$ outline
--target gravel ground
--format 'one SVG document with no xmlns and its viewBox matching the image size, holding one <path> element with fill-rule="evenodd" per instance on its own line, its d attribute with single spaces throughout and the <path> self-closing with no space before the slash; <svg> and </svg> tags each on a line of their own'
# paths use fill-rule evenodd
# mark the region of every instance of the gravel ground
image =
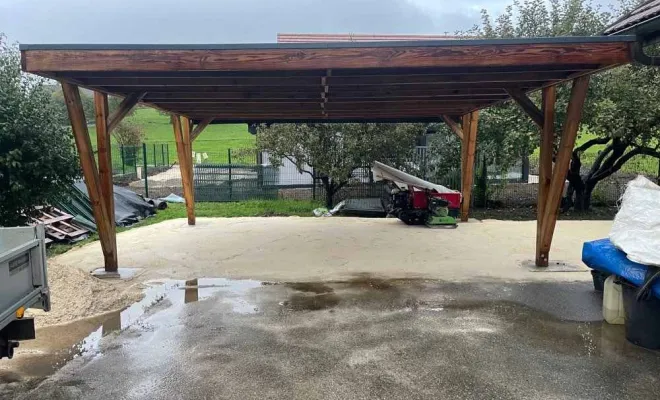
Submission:
<svg viewBox="0 0 660 400">
<path fill-rule="evenodd" d="M 96 279 L 87 272 L 73 265 L 65 265 L 53 260 L 48 260 L 48 276 L 51 295 L 51 312 L 46 312 L 30 309 L 29 314 L 34 317 L 37 328 L 65 323 L 75 320 L 105 313 L 110 311 L 124 308 L 140 299 L 142 295 L 138 285 L 128 282 L 121 282 Z"/>
<path fill-rule="evenodd" d="M 583 241 L 606 237 L 611 225 L 609 221 L 559 221 L 550 259 L 563 261 L 578 272 L 533 273 L 526 267 L 534 257 L 535 221 L 515 222 L 489 220 L 462 224 L 456 229 L 433 229 L 405 225 L 395 219 L 273 217 L 269 218 L 198 218 L 196 227 L 189 227 L 184 219 L 177 219 L 120 233 L 118 239 L 120 267 L 137 268 L 137 276 L 127 281 L 103 281 L 90 276 L 89 272 L 103 265 L 99 241 L 49 259 L 49 278 L 52 294 L 52 312 L 36 314 L 38 327 L 59 324 L 125 307 L 139 299 L 142 281 L 162 278 L 189 279 L 201 277 L 241 278 L 280 281 L 344 280 L 363 273 L 389 278 L 421 278 L 458 281 L 501 280 L 510 281 L 561 280 L 589 280 L 590 276 L 579 260 Z"/>
</svg>

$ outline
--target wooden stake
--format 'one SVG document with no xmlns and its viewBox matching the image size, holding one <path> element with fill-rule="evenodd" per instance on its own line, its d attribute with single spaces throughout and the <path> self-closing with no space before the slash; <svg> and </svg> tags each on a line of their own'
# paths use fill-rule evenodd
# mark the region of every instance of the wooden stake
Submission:
<svg viewBox="0 0 660 400">
<path fill-rule="evenodd" d="M 547 196 L 550 186 L 553 166 L 552 160 L 554 141 L 555 124 L 554 122 L 555 116 L 556 86 L 550 86 L 543 89 L 542 96 L 542 107 L 544 124 L 541 132 L 539 166 L 539 181 L 537 207 L 537 231 L 536 254 L 536 266 L 548 266 L 548 251 L 543 250 L 541 244 L 541 232 L 542 218 L 547 200 Z"/>
<path fill-rule="evenodd" d="M 537 255 L 547 266 L 547 260 L 557 219 L 560 202 L 563 193 L 563 189 L 578 130 L 589 83 L 589 76 L 582 76 L 574 80 L 570 98 L 567 110 L 566 119 L 563 125 L 562 135 L 550 184 L 547 194 L 547 199 L 544 207 L 541 221 L 540 244 Z"/>
<path fill-rule="evenodd" d="M 468 128 L 463 127 L 464 138 L 463 143 L 464 151 L 463 149 L 464 160 L 462 172 L 462 198 L 461 211 L 460 213 L 462 222 L 468 222 L 474 171 L 474 163 L 476 147 L 476 140 L 478 124 L 478 111 L 474 111 L 468 115 L 469 123 L 467 124 Z"/>
<path fill-rule="evenodd" d="M 106 272 L 115 272 L 118 268 L 117 255 L 114 249 L 114 244 L 115 227 L 114 222 L 109 220 L 109 213 L 102 195 L 100 180 L 88 131 L 81 99 L 78 87 L 68 83 L 62 82 L 62 89 L 80 160 L 99 236 L 104 257 L 105 268 Z"/>
<path fill-rule="evenodd" d="M 174 116 L 173 121 L 174 134 L 176 143 L 178 159 L 183 186 L 185 200 L 188 220 L 188 225 L 195 225 L 194 198 L 194 193 L 192 185 L 192 173 L 191 156 L 187 155 L 187 147 L 184 141 L 184 137 L 181 118 L 178 116 Z M 186 120 L 186 127 L 188 125 Z"/>
</svg>

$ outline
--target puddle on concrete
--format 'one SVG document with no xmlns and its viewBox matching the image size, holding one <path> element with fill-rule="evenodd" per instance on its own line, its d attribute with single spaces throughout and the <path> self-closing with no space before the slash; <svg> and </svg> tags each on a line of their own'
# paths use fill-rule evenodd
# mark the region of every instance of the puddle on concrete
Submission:
<svg viewBox="0 0 660 400">
<path fill-rule="evenodd" d="M 334 291 L 334 289 L 327 285 L 323 283 L 319 282 L 294 282 L 292 283 L 287 283 L 284 285 L 296 291 L 304 292 L 317 293 L 315 294 L 329 293 Z"/>
<path fill-rule="evenodd" d="M 228 305 L 232 312 L 240 314 L 260 314 L 258 318 L 268 318 L 273 309 L 278 313 L 320 312 L 308 318 L 350 318 L 357 313 L 365 316 L 360 323 L 401 324 L 406 332 L 416 326 L 423 339 L 445 341 L 454 336 L 487 335 L 493 340 L 501 340 L 508 346 L 523 345 L 530 349 L 570 356 L 600 357 L 609 359 L 645 357 L 648 351 L 626 343 L 623 326 L 611 326 L 602 322 L 585 322 L 567 321 L 524 304 L 525 300 L 508 301 L 511 295 L 507 285 L 453 284 L 417 279 L 382 279 L 362 275 L 350 280 L 337 282 L 269 283 L 255 281 L 202 278 L 184 281 L 170 280 L 146 283 L 144 299 L 124 310 L 60 326 L 45 328 L 38 331 L 38 340 L 23 343 L 16 358 L 2 365 L 22 377 L 46 377 L 72 359 L 82 356 L 102 356 L 108 343 L 119 347 L 118 341 L 103 341 L 103 337 L 144 323 L 145 317 L 166 309 L 175 314 L 187 304 L 198 302 L 219 294 L 218 301 Z M 262 286 L 258 297 L 263 300 L 264 312 L 251 302 L 247 292 Z M 16 381 L 16 375 L 7 375 L 0 369 L 0 384 L 5 374 L 7 380 Z M 324 315 L 323 310 L 329 310 L 333 316 Z M 266 319 L 264 323 L 279 323 Z"/>
<path fill-rule="evenodd" d="M 340 300 L 336 294 L 332 293 L 325 293 L 312 295 L 303 293 L 297 293 L 290 296 L 289 299 L 281 303 L 285 308 L 295 311 L 313 311 L 326 309 L 334 307 L 338 305 Z"/>
<path fill-rule="evenodd" d="M 204 300 L 223 292 L 222 301 L 230 306 L 233 312 L 243 314 L 257 313 L 259 308 L 245 300 L 245 295 L 249 290 L 261 286 L 261 282 L 249 280 L 232 280 L 220 278 L 201 278 L 186 281 L 180 280 L 167 280 L 146 282 L 142 300 L 124 309 L 81 320 L 66 324 L 47 327 L 37 330 L 37 340 L 22 342 L 13 360 L 3 360 L 0 372 L 0 379 L 7 374 L 29 378 L 43 378 L 48 376 L 71 360 L 81 356 L 92 357 L 102 355 L 104 342 L 102 338 L 133 326 L 140 326 L 144 318 L 162 310 Z"/>
</svg>

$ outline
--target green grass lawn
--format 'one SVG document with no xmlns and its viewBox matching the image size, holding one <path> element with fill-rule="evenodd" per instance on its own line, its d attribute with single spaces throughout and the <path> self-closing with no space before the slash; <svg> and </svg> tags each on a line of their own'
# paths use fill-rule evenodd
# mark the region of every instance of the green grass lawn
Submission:
<svg viewBox="0 0 660 400">
<path fill-rule="evenodd" d="M 252 200 L 248 201 L 222 203 L 214 202 L 201 202 L 195 204 L 195 213 L 197 217 L 260 217 L 283 216 L 294 216 L 309 217 L 313 216 L 312 210 L 320 206 L 320 202 L 293 200 Z M 121 232 L 139 227 L 150 225 L 173 219 L 187 217 L 185 205 L 169 203 L 167 209 L 158 211 L 156 215 L 143 220 L 138 223 L 126 228 L 118 227 L 116 232 Z M 87 239 L 74 244 L 54 244 L 46 250 L 49 257 L 64 253 L 72 249 L 98 240 L 97 234 L 93 234 Z"/>
<path fill-rule="evenodd" d="M 208 126 L 193 143 L 193 151 L 207 153 L 209 159 L 219 162 L 226 162 L 228 149 L 236 150 L 255 147 L 255 136 L 247 132 L 247 124 L 217 124 Z M 157 110 L 145 106 L 137 109 L 133 115 L 127 118 L 142 125 L 146 135 L 145 141 L 147 145 L 169 143 L 169 158 L 172 163 L 177 159 L 175 141 L 172 126 L 169 122 L 169 117 L 160 114 Z M 89 131 L 93 146 L 96 147 L 96 131 L 94 126 L 90 126 Z M 237 152 L 233 152 L 233 157 L 238 157 Z"/>
</svg>

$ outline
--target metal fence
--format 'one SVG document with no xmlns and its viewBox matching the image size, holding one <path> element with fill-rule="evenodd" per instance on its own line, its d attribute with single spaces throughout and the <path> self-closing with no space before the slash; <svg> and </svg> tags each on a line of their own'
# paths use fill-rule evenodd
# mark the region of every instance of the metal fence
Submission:
<svg viewBox="0 0 660 400">
<path fill-rule="evenodd" d="M 113 145 L 111 149 L 113 176 L 116 184 L 128 184 L 137 180 L 143 179 L 148 175 L 157 173 L 166 170 L 172 166 L 176 159 L 171 157 L 170 150 L 170 143 L 164 143 L 160 144 L 154 143 L 143 143 L 136 146 Z"/>
<path fill-rule="evenodd" d="M 281 164 L 273 161 L 267 153 L 260 153 L 253 149 L 214 148 L 207 143 L 207 151 L 198 151 L 193 154 L 193 176 L 196 202 L 222 202 L 258 199 L 291 199 L 324 201 L 326 193 L 321 181 L 312 168 L 306 167 L 302 174 L 290 160 L 284 159 Z M 164 197 L 172 193 L 182 196 L 183 192 L 180 172 L 173 144 L 146 143 L 140 146 L 113 148 L 113 170 L 115 182 L 147 197 Z M 538 157 L 525 158 L 507 168 L 486 163 L 477 155 L 472 202 L 474 207 L 521 207 L 535 205 L 538 193 Z M 614 205 L 622 195 L 628 181 L 641 174 L 655 180 L 660 178 L 660 166 L 657 159 L 648 157 L 638 157 L 631 160 L 617 173 L 599 183 L 593 194 L 593 204 L 598 205 Z M 460 165 L 441 175 L 433 171 L 433 156 L 427 148 L 420 147 L 413 152 L 408 160 L 384 161 L 422 178 L 456 190 L 460 189 Z M 369 166 L 354 169 L 351 180 L 332 199 L 336 202 L 349 198 L 381 197 L 383 185 L 374 181 Z M 594 161 L 588 157 L 584 157 L 581 173 L 586 173 Z"/>
</svg>

